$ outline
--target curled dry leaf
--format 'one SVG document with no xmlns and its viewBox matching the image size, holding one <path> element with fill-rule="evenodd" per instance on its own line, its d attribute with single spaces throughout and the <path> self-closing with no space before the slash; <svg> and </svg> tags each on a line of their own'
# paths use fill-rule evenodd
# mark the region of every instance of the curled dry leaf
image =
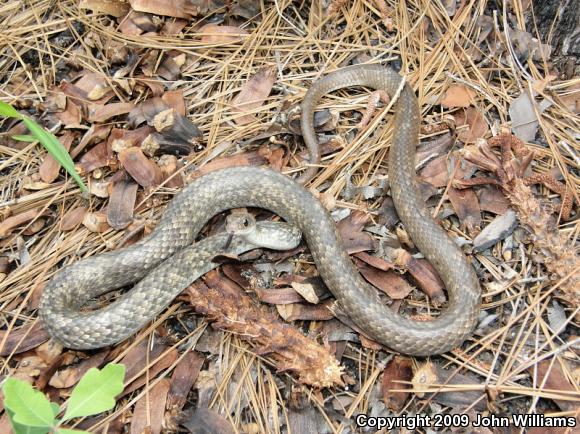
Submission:
<svg viewBox="0 0 580 434">
<path fill-rule="evenodd" d="M 70 366 L 55 373 L 49 381 L 49 385 L 58 389 L 64 389 L 72 387 L 77 384 L 85 373 L 90 369 L 94 367 L 97 368 L 101 366 L 104 362 L 109 353 L 106 349 L 93 355 L 74 366 Z"/>
<path fill-rule="evenodd" d="M 42 212 L 41 208 L 35 208 L 7 218 L 0 224 L 0 238 L 5 237 L 12 234 L 13 230 L 38 218 L 44 215 L 47 215 L 47 211 Z"/>
<path fill-rule="evenodd" d="M 134 182 L 121 180 L 115 183 L 110 198 L 107 209 L 107 222 L 113 229 L 120 230 L 125 228 L 133 222 L 133 212 L 137 194 L 138 184 L 134 183 Z"/>
<path fill-rule="evenodd" d="M 463 85 L 451 85 L 446 91 L 440 100 L 440 104 L 447 108 L 468 107 L 474 102 L 475 96 L 475 92 L 469 88 Z"/>
<path fill-rule="evenodd" d="M 264 102 L 269 95 L 276 80 L 276 68 L 270 67 L 261 70 L 244 84 L 240 92 L 232 102 L 233 110 L 239 113 L 249 113 L 262 106 Z M 235 122 L 240 125 L 244 125 L 254 121 L 255 117 L 250 114 L 234 117 Z"/>
<path fill-rule="evenodd" d="M 200 28 L 198 33 L 201 35 L 201 42 L 210 44 L 233 43 L 241 42 L 243 36 L 247 36 L 249 33 L 245 30 L 238 27 L 213 24 L 207 24 Z"/>
<path fill-rule="evenodd" d="M 63 231 L 69 231 L 74 229 L 81 224 L 87 212 L 86 207 L 79 207 L 73 208 L 66 212 L 60 221 L 60 229 Z"/>
<path fill-rule="evenodd" d="M 396 390 L 410 389 L 412 385 L 404 383 L 411 381 L 413 375 L 412 366 L 412 362 L 410 358 L 397 355 L 387 363 L 383 373 L 382 386 L 382 396 L 386 406 L 391 410 L 398 412 L 403 408 L 409 396 L 410 392 L 401 392 Z"/>
<path fill-rule="evenodd" d="M 505 214 L 498 216 L 489 224 L 481 232 L 474 240 L 473 247 L 476 252 L 485 250 L 493 246 L 499 241 L 504 239 L 513 232 L 517 225 L 517 216 L 515 212 L 510 209 Z"/>
<path fill-rule="evenodd" d="M 102 142 L 96 145 L 81 157 L 79 163 L 75 167 L 81 175 L 91 172 L 96 169 L 109 165 L 113 157 L 110 147 L 108 146 L 108 142 Z"/>
<path fill-rule="evenodd" d="M 125 169 L 137 183 L 146 188 L 160 183 L 162 179 L 162 173 L 158 166 L 144 155 L 141 149 L 137 147 L 132 147 L 125 149 L 119 153 L 119 160 Z"/>
</svg>

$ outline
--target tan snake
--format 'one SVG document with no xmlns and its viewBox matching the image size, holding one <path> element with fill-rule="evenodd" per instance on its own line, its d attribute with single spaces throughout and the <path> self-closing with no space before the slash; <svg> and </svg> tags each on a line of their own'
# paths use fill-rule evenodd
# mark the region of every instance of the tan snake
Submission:
<svg viewBox="0 0 580 434">
<path fill-rule="evenodd" d="M 248 206 L 265 208 L 279 215 L 302 232 L 322 278 L 346 314 L 373 339 L 399 352 L 415 355 L 431 355 L 445 352 L 461 344 L 472 332 L 476 324 L 480 307 L 480 287 L 474 271 L 461 251 L 431 217 L 421 197 L 413 175 L 415 148 L 418 142 L 419 112 L 417 99 L 411 88 L 405 83 L 395 104 L 395 131 L 389 157 L 389 173 L 391 192 L 398 214 L 416 245 L 435 267 L 446 285 L 449 299 L 447 308 L 433 321 L 419 322 L 404 318 L 382 303 L 376 291 L 362 279 L 342 245 L 334 223 L 326 210 L 305 188 L 282 174 L 266 168 L 241 167 L 225 169 L 210 173 L 194 181 L 172 200 L 156 228 L 149 236 L 129 247 L 82 260 L 60 271 L 45 288 L 40 306 L 40 316 L 50 334 L 66 346 L 81 349 L 100 347 L 123 339 L 140 324 L 146 322 L 176 296 L 193 270 L 205 267 L 203 260 L 184 260 L 183 249 L 191 243 L 208 220 L 215 215 L 228 209 Z M 313 126 L 313 115 L 316 104 L 324 94 L 344 87 L 361 86 L 384 90 L 392 97 L 397 93 L 402 77 L 393 71 L 377 65 L 360 65 L 337 70 L 316 82 L 308 92 L 302 105 L 302 125 L 305 141 L 311 153 L 311 166 L 299 180 L 306 181 L 315 173 L 320 154 Z M 154 272 L 139 298 L 139 304 L 126 303 L 119 308 L 117 300 L 114 314 L 97 318 L 98 312 L 78 312 L 81 303 L 112 288 L 117 288 L 142 279 L 153 267 L 163 267 L 163 273 Z"/>
</svg>

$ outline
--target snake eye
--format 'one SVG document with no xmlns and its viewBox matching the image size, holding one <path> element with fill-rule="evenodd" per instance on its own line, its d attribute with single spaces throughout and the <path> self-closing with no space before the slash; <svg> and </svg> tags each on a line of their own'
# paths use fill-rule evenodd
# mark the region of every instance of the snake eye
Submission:
<svg viewBox="0 0 580 434">
<path fill-rule="evenodd" d="M 245 218 L 242 220 L 242 224 L 244 228 L 247 228 L 249 226 L 249 222 L 247 218 Z"/>
</svg>

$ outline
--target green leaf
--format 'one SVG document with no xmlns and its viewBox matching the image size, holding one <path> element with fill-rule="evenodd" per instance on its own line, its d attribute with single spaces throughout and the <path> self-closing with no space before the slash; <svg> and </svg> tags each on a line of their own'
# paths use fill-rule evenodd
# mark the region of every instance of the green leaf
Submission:
<svg viewBox="0 0 580 434">
<path fill-rule="evenodd" d="M 0 101 L 0 115 L 2 116 L 14 118 L 21 118 L 22 116 L 19 112 L 15 110 L 12 106 L 4 102 Z"/>
<path fill-rule="evenodd" d="M 60 407 L 57 403 L 51 402 L 51 406 L 55 417 L 60 413 Z"/>
<path fill-rule="evenodd" d="M 31 119 L 23 116 L 23 121 L 35 139 L 39 141 L 63 168 L 73 177 L 80 187 L 83 192 L 88 192 L 87 188 L 78 174 L 75 169 L 73 161 L 69 154 L 57 138 L 52 134 L 44 129 Z"/>
<path fill-rule="evenodd" d="M 11 138 L 18 141 L 27 142 L 33 142 L 37 141 L 37 139 L 30 135 L 12 135 Z"/>
<path fill-rule="evenodd" d="M 42 433 L 47 433 L 55 424 L 53 409 L 50 402 L 43 393 L 37 391 L 29 384 L 23 381 L 12 378 L 8 378 L 3 385 L 4 399 L 4 406 L 8 412 L 10 420 L 15 432 Z M 29 428 L 37 428 L 31 432 Z"/>
<path fill-rule="evenodd" d="M 76 417 L 89 416 L 113 409 L 115 402 L 114 397 L 123 391 L 123 382 L 125 374 L 125 366 L 121 364 L 109 364 L 101 370 L 94 368 L 89 369 L 71 393 L 63 420 L 67 420 Z"/>
</svg>

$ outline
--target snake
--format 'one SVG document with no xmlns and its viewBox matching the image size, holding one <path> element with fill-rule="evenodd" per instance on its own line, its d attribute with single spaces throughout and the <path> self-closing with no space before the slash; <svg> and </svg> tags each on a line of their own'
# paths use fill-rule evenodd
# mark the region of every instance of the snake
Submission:
<svg viewBox="0 0 580 434">
<path fill-rule="evenodd" d="M 367 336 L 391 349 L 408 355 L 423 356 L 439 354 L 452 350 L 469 338 L 477 324 L 481 302 L 481 292 L 477 275 L 461 249 L 432 218 L 421 196 L 415 176 L 415 149 L 419 141 L 420 112 L 417 96 L 403 77 L 390 68 L 379 65 L 357 65 L 339 69 L 320 78 L 308 90 L 301 105 L 302 134 L 310 154 L 308 167 L 297 181 L 275 170 L 264 167 L 232 167 L 213 171 L 194 180 L 170 201 L 155 229 L 148 236 L 128 247 L 83 259 L 58 271 L 44 289 L 39 307 L 39 315 L 49 334 L 64 346 L 76 349 L 88 349 L 109 345 L 127 337 L 167 305 L 192 276 L 198 275 L 219 246 L 209 240 L 191 245 L 210 218 L 230 209 L 254 206 L 271 211 L 301 232 L 322 279 L 337 301 L 338 306 Z M 377 290 L 363 279 L 344 247 L 334 221 L 322 204 L 304 185 L 315 174 L 320 161 L 320 150 L 313 124 L 315 108 L 325 94 L 341 89 L 355 86 L 385 91 L 394 101 L 394 131 L 388 162 L 390 193 L 400 219 L 417 248 L 431 263 L 443 281 L 448 295 L 447 305 L 430 321 L 420 321 L 408 318 L 393 310 L 381 300 Z M 112 288 L 119 288 L 140 280 L 134 288 L 115 302 L 115 314 L 103 315 L 101 311 L 83 312 L 79 307 L 86 301 Z M 187 257 L 199 244 L 205 242 L 202 250 L 207 254 Z"/>
</svg>

